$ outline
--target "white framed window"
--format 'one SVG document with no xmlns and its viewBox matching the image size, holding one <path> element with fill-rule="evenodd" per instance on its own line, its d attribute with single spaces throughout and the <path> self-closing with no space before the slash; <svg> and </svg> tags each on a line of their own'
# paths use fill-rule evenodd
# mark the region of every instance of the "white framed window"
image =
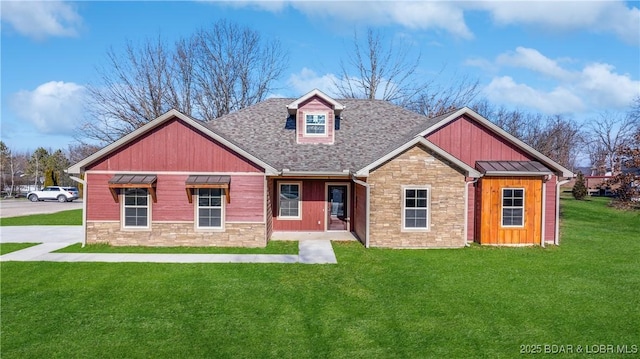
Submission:
<svg viewBox="0 0 640 359">
<path fill-rule="evenodd" d="M 281 219 L 301 219 L 301 183 L 280 182 L 278 185 L 278 217 Z"/>
<path fill-rule="evenodd" d="M 501 212 L 502 220 L 502 227 L 524 227 L 524 200 L 525 192 L 524 188 L 502 188 L 502 208 Z"/>
<path fill-rule="evenodd" d="M 196 212 L 196 227 L 199 229 L 223 229 L 224 207 L 224 190 L 219 188 L 199 188 L 197 191 Z"/>
<path fill-rule="evenodd" d="M 327 114 L 305 114 L 305 135 L 316 136 L 322 136 L 327 134 Z"/>
<path fill-rule="evenodd" d="M 430 193 L 431 191 L 429 186 L 403 186 L 402 222 L 402 230 L 429 230 L 430 226 Z"/>
<path fill-rule="evenodd" d="M 122 223 L 123 228 L 132 229 L 146 229 L 150 228 L 150 210 L 149 191 L 145 188 L 127 188 L 123 190 L 122 215 L 123 220 Z"/>
</svg>

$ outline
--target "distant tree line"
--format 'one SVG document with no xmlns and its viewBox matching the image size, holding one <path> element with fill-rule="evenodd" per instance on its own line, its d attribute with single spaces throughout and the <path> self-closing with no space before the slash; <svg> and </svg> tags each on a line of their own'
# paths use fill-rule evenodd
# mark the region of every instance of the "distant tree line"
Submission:
<svg viewBox="0 0 640 359">
<path fill-rule="evenodd" d="M 54 151 L 40 147 L 33 151 L 18 152 L 10 149 L 4 142 L 0 140 L 0 187 L 3 196 L 11 197 L 29 190 L 38 190 L 48 186 L 78 186 L 77 182 L 73 181 L 65 171 L 72 164 L 96 151 L 98 147 L 86 145 L 72 145 L 65 151 L 58 149 Z"/>
</svg>

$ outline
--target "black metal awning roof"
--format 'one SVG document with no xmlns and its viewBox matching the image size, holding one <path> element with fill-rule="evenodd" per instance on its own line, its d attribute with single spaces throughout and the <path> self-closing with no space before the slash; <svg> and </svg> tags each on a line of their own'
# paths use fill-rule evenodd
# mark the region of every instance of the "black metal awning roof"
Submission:
<svg viewBox="0 0 640 359">
<path fill-rule="evenodd" d="M 477 161 L 476 166 L 483 174 L 497 176 L 541 176 L 553 174 L 551 170 L 539 162 L 535 161 Z"/>
</svg>

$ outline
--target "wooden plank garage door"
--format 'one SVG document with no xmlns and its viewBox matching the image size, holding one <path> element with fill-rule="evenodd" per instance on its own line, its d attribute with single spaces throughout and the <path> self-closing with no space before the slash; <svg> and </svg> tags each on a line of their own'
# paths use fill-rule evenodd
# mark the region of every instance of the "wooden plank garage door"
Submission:
<svg viewBox="0 0 640 359">
<path fill-rule="evenodd" d="M 480 206 L 479 217 L 480 231 L 479 236 L 481 244 L 500 245 L 523 245 L 540 244 L 541 234 L 542 206 L 542 188 L 543 182 L 541 177 L 482 177 L 480 187 Z M 524 188 L 524 227 L 508 227 L 502 226 L 502 192 L 504 188 Z"/>
</svg>

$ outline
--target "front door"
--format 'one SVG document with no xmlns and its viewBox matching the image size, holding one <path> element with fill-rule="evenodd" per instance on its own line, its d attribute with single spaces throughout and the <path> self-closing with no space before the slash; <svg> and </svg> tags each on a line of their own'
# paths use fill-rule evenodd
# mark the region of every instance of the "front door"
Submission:
<svg viewBox="0 0 640 359">
<path fill-rule="evenodd" d="M 332 231 L 344 231 L 348 230 L 348 215 L 347 192 L 347 185 L 328 185 L 327 188 L 327 230 Z"/>
</svg>

